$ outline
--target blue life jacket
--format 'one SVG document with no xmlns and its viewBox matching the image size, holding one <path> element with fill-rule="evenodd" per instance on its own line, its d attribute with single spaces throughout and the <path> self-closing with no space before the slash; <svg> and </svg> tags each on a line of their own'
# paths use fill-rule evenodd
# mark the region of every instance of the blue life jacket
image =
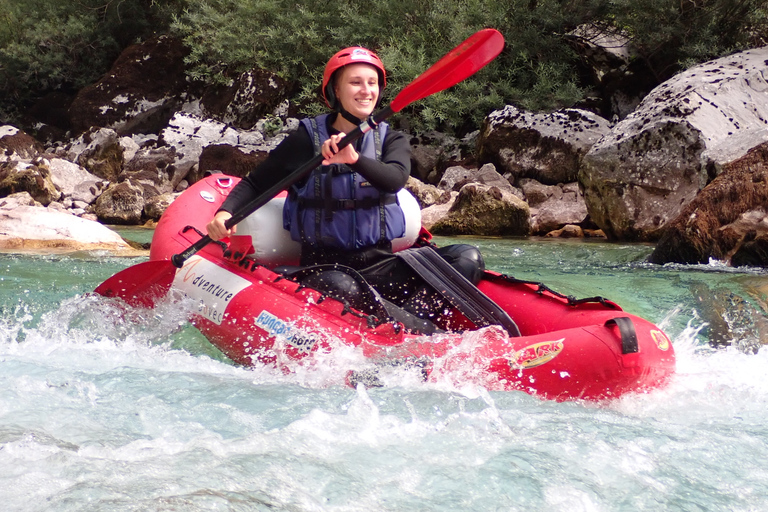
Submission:
<svg viewBox="0 0 768 512">
<path fill-rule="evenodd" d="M 313 170 L 306 180 L 292 187 L 286 200 L 283 212 L 284 229 L 289 230 L 293 240 L 318 247 L 330 247 L 350 250 L 373 246 L 382 241 L 391 241 L 405 234 L 405 218 L 396 194 L 382 192 L 345 164 L 335 164 L 328 166 L 321 166 Z M 377 128 L 366 133 L 363 137 L 360 155 L 380 160 L 382 146 L 388 127 L 386 123 L 380 123 Z M 303 119 L 303 123 L 314 143 L 316 155 L 320 153 L 321 144 L 329 138 L 326 122 L 328 113 L 315 118 Z"/>
</svg>

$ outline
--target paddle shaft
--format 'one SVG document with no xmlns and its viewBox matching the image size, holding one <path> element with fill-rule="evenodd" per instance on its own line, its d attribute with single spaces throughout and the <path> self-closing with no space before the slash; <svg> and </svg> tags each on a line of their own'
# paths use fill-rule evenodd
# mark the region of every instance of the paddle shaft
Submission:
<svg viewBox="0 0 768 512">
<path fill-rule="evenodd" d="M 226 228 L 230 229 L 259 208 L 263 206 L 279 193 L 293 185 L 302 179 L 314 169 L 319 166 L 324 159 L 323 154 L 318 154 L 300 167 L 287 175 L 235 213 L 224 223 Z M 339 150 L 354 142 L 367 132 L 375 128 L 383 121 L 395 113 L 391 107 L 387 107 L 369 117 L 344 137 L 338 144 Z M 180 268 L 186 260 L 208 245 L 212 240 L 209 235 L 205 236 L 182 252 L 172 256 L 171 260 L 175 267 Z"/>
</svg>

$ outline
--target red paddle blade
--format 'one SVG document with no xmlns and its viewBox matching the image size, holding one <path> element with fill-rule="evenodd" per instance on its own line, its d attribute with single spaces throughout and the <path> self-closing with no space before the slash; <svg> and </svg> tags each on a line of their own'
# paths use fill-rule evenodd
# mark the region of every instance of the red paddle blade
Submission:
<svg viewBox="0 0 768 512">
<path fill-rule="evenodd" d="M 502 50 L 504 46 L 504 39 L 501 33 L 494 29 L 487 28 L 475 33 L 447 54 L 403 89 L 389 105 L 393 112 L 398 112 L 403 108 L 411 103 L 448 88 L 464 80 L 478 71 L 493 60 Z"/>
<path fill-rule="evenodd" d="M 130 267 L 119 272 L 105 281 L 95 289 L 96 293 L 106 297 L 117 297 L 122 299 L 132 306 L 152 308 L 157 300 L 167 295 L 170 289 L 177 269 L 169 260 L 160 260 L 158 261 L 148 261 Z"/>
</svg>

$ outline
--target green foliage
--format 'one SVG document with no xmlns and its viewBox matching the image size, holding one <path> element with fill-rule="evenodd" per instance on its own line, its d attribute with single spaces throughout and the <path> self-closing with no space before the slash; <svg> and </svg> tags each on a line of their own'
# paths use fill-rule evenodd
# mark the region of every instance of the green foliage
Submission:
<svg viewBox="0 0 768 512">
<path fill-rule="evenodd" d="M 768 6 L 764 0 L 714 0 L 710 1 L 692 0 L 613 0 L 610 15 L 604 19 L 623 29 L 631 36 L 633 45 L 647 69 L 660 82 L 667 79 L 677 72 L 693 65 L 744 49 L 752 45 L 768 44 Z"/>
<path fill-rule="evenodd" d="M 54 90 L 75 91 L 92 82 L 105 72 L 123 49 L 138 38 L 150 34 L 156 29 L 167 30 L 170 17 L 169 9 L 180 10 L 180 2 L 165 2 L 162 6 L 153 0 L 79 0 L 75 2 L 56 0 L 0 0 L 0 105 L 0 121 L 14 119 L 22 109 L 39 96 Z"/>
</svg>

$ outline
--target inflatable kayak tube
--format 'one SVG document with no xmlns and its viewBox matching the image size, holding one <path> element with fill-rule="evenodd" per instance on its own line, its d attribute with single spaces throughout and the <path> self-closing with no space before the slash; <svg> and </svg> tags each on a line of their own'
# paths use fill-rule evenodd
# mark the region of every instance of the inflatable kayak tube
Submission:
<svg viewBox="0 0 768 512">
<path fill-rule="evenodd" d="M 622 310 L 617 304 L 599 297 L 577 300 L 558 293 L 539 283 L 529 282 L 486 270 L 477 286 L 478 294 L 511 322 L 511 327 L 481 325 L 463 310 L 449 310 L 434 320 L 438 331 L 425 335 L 409 328 L 382 308 L 356 309 L 345 299 L 311 287 L 295 273 L 287 273 L 279 266 L 298 262 L 299 249 L 281 228 L 282 200 L 278 198 L 254 214 L 258 220 L 246 219 L 228 244 L 212 243 L 191 258 L 176 272 L 173 288 L 200 303 L 191 321 L 213 345 L 239 364 L 275 364 L 291 369 L 285 360 L 301 360 L 318 350 L 333 350 L 333 339 L 360 348 L 365 356 L 383 364 L 418 364 L 426 380 L 437 381 L 459 375 L 490 390 L 523 391 L 546 399 L 563 400 L 576 399 L 599 400 L 653 389 L 665 384 L 675 371 L 675 354 L 668 336 L 651 322 Z M 150 260 L 165 260 L 200 239 L 206 225 L 238 179 L 214 174 L 190 187 L 169 207 L 158 224 L 151 244 Z M 412 213 L 405 238 L 397 247 L 403 251 L 416 241 L 414 225 L 421 224 L 417 206 L 403 208 Z M 350 373 L 351 382 L 359 376 Z"/>
</svg>

